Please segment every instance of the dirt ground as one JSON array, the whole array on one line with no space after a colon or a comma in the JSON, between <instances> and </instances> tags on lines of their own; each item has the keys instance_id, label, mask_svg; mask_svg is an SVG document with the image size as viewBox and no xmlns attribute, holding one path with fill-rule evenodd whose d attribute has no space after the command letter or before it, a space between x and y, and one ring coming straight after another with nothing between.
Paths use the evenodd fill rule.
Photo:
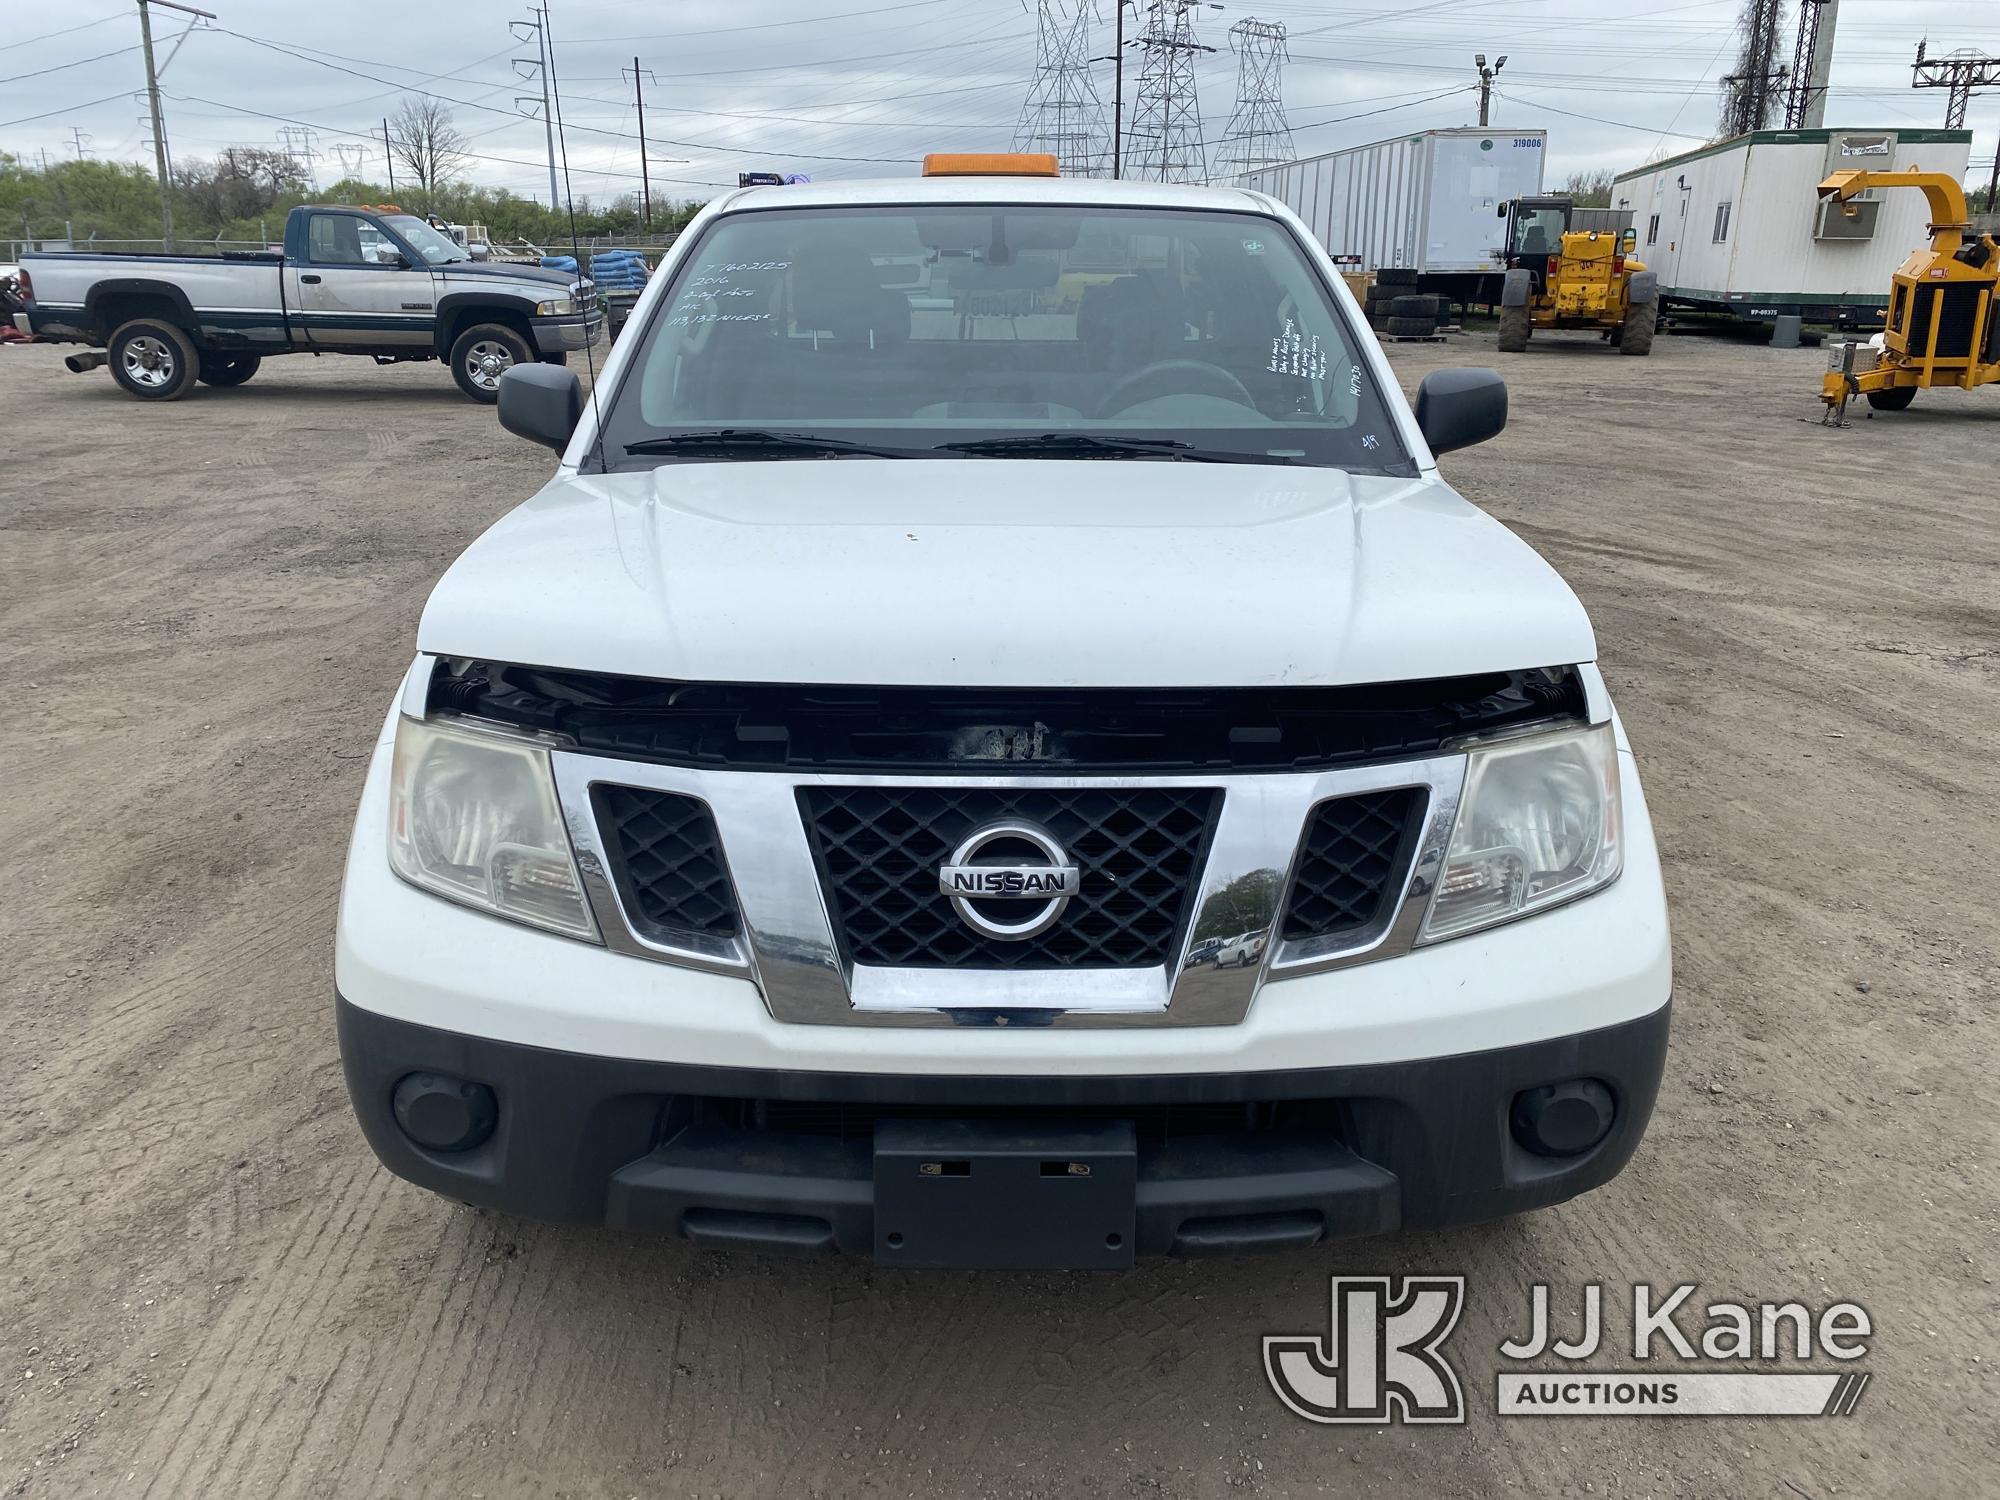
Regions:
<instances>
[{"instance_id":1,"label":"dirt ground","mask_svg":"<svg viewBox=\"0 0 2000 1500\"><path fill-rule=\"evenodd\" d=\"M0 735L0 1488L16 1494L887 1495L1546 1494L1660 1496L1996 1493L1996 966L2000 769L2000 393L1924 395L1912 410L1832 433L1813 426L1820 354L1666 337L1647 363L1551 338L1516 358L1477 335L1394 351L1411 387L1430 367L1505 361L1515 420L1498 441L1447 458L1448 476L1542 550L1584 596L1644 772L1667 863L1678 960L1675 1043L1652 1131L1622 1178L1562 1208L1497 1225L1231 1262L1153 1263L1121 1276L927 1274L699 1251L677 1241L508 1221L437 1199L379 1170L350 1120L332 1031L331 942L337 881L367 749L411 648L425 591L456 551L548 474L547 454L506 436L435 367L279 359L246 387L150 408L61 369L57 348L0 346L0 677L13 704ZM1870 1389L1855 1416L1836 1420L1496 1419L1492 1377L1540 1279L1572 1320L1580 1283L1700 1282L1700 1298L1858 1300L1874 1317ZM1451 1344L1472 1408L1465 1428L1333 1428L1290 1417L1260 1373L1260 1335L1325 1329L1329 1273L1464 1272L1469 1308Z\"/></svg>"}]
</instances>

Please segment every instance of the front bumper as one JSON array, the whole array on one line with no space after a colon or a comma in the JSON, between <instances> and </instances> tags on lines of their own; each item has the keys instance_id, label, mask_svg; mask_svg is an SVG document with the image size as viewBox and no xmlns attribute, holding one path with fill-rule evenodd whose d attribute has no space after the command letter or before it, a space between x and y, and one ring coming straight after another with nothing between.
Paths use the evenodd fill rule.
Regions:
<instances>
[{"instance_id":1,"label":"front bumper","mask_svg":"<svg viewBox=\"0 0 2000 1500\"><path fill-rule=\"evenodd\" d=\"M605 317L601 311L594 309L589 312L565 317L536 318L531 321L538 353L545 355L575 351L598 344L602 340L605 329Z\"/></svg>"},{"instance_id":2,"label":"front bumper","mask_svg":"<svg viewBox=\"0 0 2000 1500\"><path fill-rule=\"evenodd\" d=\"M338 1027L348 1088L365 1136L383 1163L403 1178L462 1201L535 1218L669 1231L703 1242L773 1249L874 1252L887 1263L902 1259L903 1233L877 1214L877 1145L903 1130L1005 1128L1028 1135L1127 1128L1136 1146L1127 1243L1078 1254L1058 1212L1016 1220L998 1245L919 1259L918 1264L1117 1265L1137 1255L1211 1254L1490 1219L1559 1202L1606 1182L1629 1161L1649 1119L1665 1059L1670 1005L1617 1025L1544 1041L1413 1061L1267 1072L1078 1076L824 1072L723 1068L578 1054L473 1037L377 1015L337 998ZM398 1122L391 1101L398 1082L417 1072L486 1084L498 1104L490 1137L467 1151L437 1152L416 1144ZM1615 1105L1609 1130L1590 1148L1568 1157L1527 1150L1509 1120L1521 1092L1574 1079L1599 1080Z\"/></svg>"}]
</instances>

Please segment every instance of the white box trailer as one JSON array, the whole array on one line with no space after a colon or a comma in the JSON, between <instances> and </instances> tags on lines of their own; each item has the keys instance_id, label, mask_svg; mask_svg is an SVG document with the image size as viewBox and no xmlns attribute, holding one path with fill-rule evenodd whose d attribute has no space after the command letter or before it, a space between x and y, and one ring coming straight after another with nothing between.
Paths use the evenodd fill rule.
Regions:
<instances>
[{"instance_id":1,"label":"white box trailer","mask_svg":"<svg viewBox=\"0 0 2000 1500\"><path fill-rule=\"evenodd\" d=\"M1852 218L1817 199L1816 185L1835 170L1918 167L1963 177L1969 161L1970 131L1908 128L1758 131L1629 171L1613 180L1612 203L1633 213L1642 260L1658 274L1661 298L1667 305L1763 320L1787 313L1837 325L1880 324L1886 315L1892 274L1912 250L1929 242L1926 199L1920 192L1890 190L1865 196Z\"/></svg>"},{"instance_id":2,"label":"white box trailer","mask_svg":"<svg viewBox=\"0 0 2000 1500\"><path fill-rule=\"evenodd\" d=\"M1423 284L1469 296L1479 278L1504 271L1500 206L1509 199L1542 193L1547 131L1472 127L1432 130L1249 172L1235 184L1279 199L1304 219L1331 257L1360 269L1415 269Z\"/></svg>"}]
</instances>

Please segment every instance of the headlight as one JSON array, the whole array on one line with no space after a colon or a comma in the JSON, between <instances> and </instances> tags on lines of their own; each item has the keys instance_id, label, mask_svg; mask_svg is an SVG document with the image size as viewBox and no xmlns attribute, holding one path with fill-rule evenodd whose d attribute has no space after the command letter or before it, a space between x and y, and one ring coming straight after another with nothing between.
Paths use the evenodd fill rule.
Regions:
<instances>
[{"instance_id":1,"label":"headlight","mask_svg":"<svg viewBox=\"0 0 2000 1500\"><path fill-rule=\"evenodd\" d=\"M389 856L393 871L416 886L491 913L590 941L599 941L598 929L585 901L557 798L546 749L499 735L404 718L398 721L391 786Z\"/></svg>"},{"instance_id":2,"label":"headlight","mask_svg":"<svg viewBox=\"0 0 2000 1500\"><path fill-rule=\"evenodd\" d=\"M573 315L579 311L579 304L574 296L539 302L536 310L538 316L562 316Z\"/></svg>"},{"instance_id":3,"label":"headlight","mask_svg":"<svg viewBox=\"0 0 2000 1500\"><path fill-rule=\"evenodd\" d=\"M1426 942L1454 936L1553 906L1608 884L1622 869L1620 785L1613 730L1609 724L1581 731L1537 736L1473 750L1446 861L1418 941Z\"/></svg>"}]
</instances>

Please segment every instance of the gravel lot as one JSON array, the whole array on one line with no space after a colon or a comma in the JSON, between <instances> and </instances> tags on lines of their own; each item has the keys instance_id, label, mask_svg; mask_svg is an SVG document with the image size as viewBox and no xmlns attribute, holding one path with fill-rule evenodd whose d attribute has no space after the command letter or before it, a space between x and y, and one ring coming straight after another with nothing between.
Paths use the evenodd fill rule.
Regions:
<instances>
[{"instance_id":1,"label":"gravel lot","mask_svg":"<svg viewBox=\"0 0 2000 1500\"><path fill-rule=\"evenodd\" d=\"M15 706L0 728L0 996L0 1486L20 1494L1064 1494L1521 1493L1656 1496L1996 1493L1996 950L2000 856L2000 541L1994 480L2000 392L1926 394L1911 411L1831 433L1813 425L1820 355L1670 337L1643 363L1576 339L1502 357L1481 335L1394 350L1411 387L1429 367L1506 361L1516 421L1498 441L1448 458L1448 476L1542 550L1583 595L1643 767L1668 865L1679 961L1675 1044L1653 1129L1632 1167L1604 1191L1501 1225L1236 1262L1152 1263L1126 1275L928 1275L696 1251L676 1241L546 1227L472 1212L389 1178L351 1125L332 1032L331 937L337 881L368 745L405 664L426 589L458 549L547 475L547 454L506 436L435 367L278 359L246 387L147 408L40 347L0 347L0 403L11 461L0 482L0 675ZM1628 1307L1632 1281L1702 1283L1699 1299L1858 1300L1874 1315L1873 1386L1847 1420L1496 1419L1497 1343L1525 1329L1528 1285L1550 1280L1566 1323L1589 1280ZM1451 1344L1473 1412L1464 1429L1326 1428L1292 1419L1264 1385L1258 1336L1325 1328L1329 1272L1464 1271L1469 1309Z\"/></svg>"}]
</instances>

